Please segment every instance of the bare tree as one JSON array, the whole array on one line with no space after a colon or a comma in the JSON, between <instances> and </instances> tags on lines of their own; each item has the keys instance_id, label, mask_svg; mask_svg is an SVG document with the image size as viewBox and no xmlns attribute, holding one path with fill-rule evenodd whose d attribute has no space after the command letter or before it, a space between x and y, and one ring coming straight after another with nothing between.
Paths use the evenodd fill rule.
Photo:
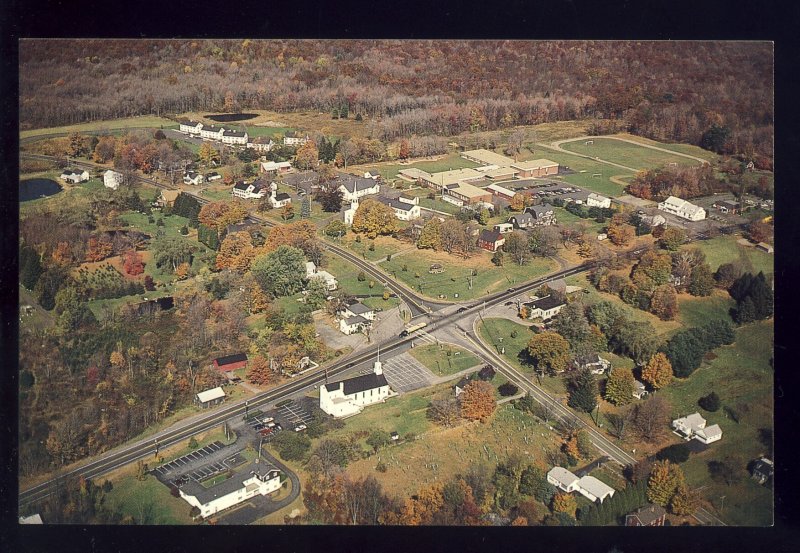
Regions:
<instances>
[{"instance_id":1,"label":"bare tree","mask_svg":"<svg viewBox=\"0 0 800 553\"><path fill-rule=\"evenodd\" d=\"M450 397L446 399L432 401L428 409L428 418L440 425L450 427L454 426L460 418L460 410L458 402L455 398Z\"/></svg>"},{"instance_id":2,"label":"bare tree","mask_svg":"<svg viewBox=\"0 0 800 553\"><path fill-rule=\"evenodd\" d=\"M649 442L655 442L663 435L668 427L671 407L666 399L659 395L655 394L649 397L646 401L637 405L634 411L634 418L633 422L636 429L641 438Z\"/></svg>"}]
</instances>

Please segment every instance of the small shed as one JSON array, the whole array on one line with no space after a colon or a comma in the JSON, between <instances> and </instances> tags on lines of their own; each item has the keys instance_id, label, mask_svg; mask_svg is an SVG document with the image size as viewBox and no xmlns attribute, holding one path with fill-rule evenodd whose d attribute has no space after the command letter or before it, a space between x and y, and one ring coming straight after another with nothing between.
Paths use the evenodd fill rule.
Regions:
<instances>
[{"instance_id":1,"label":"small shed","mask_svg":"<svg viewBox=\"0 0 800 553\"><path fill-rule=\"evenodd\" d=\"M238 353L235 354L224 356L214 359L213 364L218 370L225 372L232 371L241 368L246 367L248 359L245 353Z\"/></svg>"},{"instance_id":2,"label":"small shed","mask_svg":"<svg viewBox=\"0 0 800 553\"><path fill-rule=\"evenodd\" d=\"M217 387L196 394L197 403L203 408L207 408L218 404L224 401L225 393L221 387Z\"/></svg>"}]
</instances>

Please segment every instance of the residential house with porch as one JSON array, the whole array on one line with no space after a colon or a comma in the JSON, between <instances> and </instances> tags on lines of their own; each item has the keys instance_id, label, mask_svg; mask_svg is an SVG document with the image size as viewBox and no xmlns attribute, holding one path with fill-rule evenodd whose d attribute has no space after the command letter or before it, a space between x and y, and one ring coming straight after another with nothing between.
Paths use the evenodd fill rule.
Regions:
<instances>
[{"instance_id":1,"label":"residential house with porch","mask_svg":"<svg viewBox=\"0 0 800 553\"><path fill-rule=\"evenodd\" d=\"M243 181L239 181L232 187L232 195L235 197L245 199L259 199L265 197L267 190L267 186L262 181L255 181L251 183L247 183Z\"/></svg>"},{"instance_id":2,"label":"residential house with porch","mask_svg":"<svg viewBox=\"0 0 800 553\"><path fill-rule=\"evenodd\" d=\"M420 217L419 197L407 197L401 196L397 199L382 197L375 198L380 202L392 208L395 216L398 220L409 221Z\"/></svg>"},{"instance_id":3,"label":"residential house with porch","mask_svg":"<svg viewBox=\"0 0 800 553\"><path fill-rule=\"evenodd\" d=\"M698 221L706 218L706 212L703 208L680 198L673 196L669 196L666 200L658 204L658 209L665 212L670 213L682 218L692 221Z\"/></svg>"},{"instance_id":4,"label":"residential house with porch","mask_svg":"<svg viewBox=\"0 0 800 553\"><path fill-rule=\"evenodd\" d=\"M104 182L104 186L113 190L117 190L122 183L124 182L124 178L123 174L112 170L107 170L103 175Z\"/></svg>"},{"instance_id":5,"label":"residential house with porch","mask_svg":"<svg viewBox=\"0 0 800 553\"><path fill-rule=\"evenodd\" d=\"M722 431L719 425L706 426L706 421L698 412L693 414L676 419L671 423L675 433L685 440L695 439L704 444L708 444L720 440L722 436Z\"/></svg>"},{"instance_id":6,"label":"residential house with porch","mask_svg":"<svg viewBox=\"0 0 800 553\"><path fill-rule=\"evenodd\" d=\"M310 280L313 279L321 279L325 284L326 288L330 291L335 290L338 286L338 282L332 273L322 270L318 270L316 266L313 262L306 262L306 278Z\"/></svg>"},{"instance_id":7,"label":"residential house with porch","mask_svg":"<svg viewBox=\"0 0 800 553\"><path fill-rule=\"evenodd\" d=\"M233 145L246 146L248 139L248 134L246 131L224 130L221 133L220 139L223 144Z\"/></svg>"},{"instance_id":8,"label":"residential house with porch","mask_svg":"<svg viewBox=\"0 0 800 553\"><path fill-rule=\"evenodd\" d=\"M664 526L666 518L666 510L658 504L649 503L626 515L625 526Z\"/></svg>"},{"instance_id":9,"label":"residential house with porch","mask_svg":"<svg viewBox=\"0 0 800 553\"><path fill-rule=\"evenodd\" d=\"M203 127L204 126L202 122L185 119L181 119L179 122L179 132L191 135L199 135Z\"/></svg>"}]
</instances>

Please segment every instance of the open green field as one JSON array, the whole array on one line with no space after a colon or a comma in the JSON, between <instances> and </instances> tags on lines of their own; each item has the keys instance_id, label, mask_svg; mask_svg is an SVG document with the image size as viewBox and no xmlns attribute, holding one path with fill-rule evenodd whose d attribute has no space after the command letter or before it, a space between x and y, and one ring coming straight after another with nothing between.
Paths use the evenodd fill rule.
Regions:
<instances>
[{"instance_id":1,"label":"open green field","mask_svg":"<svg viewBox=\"0 0 800 553\"><path fill-rule=\"evenodd\" d=\"M378 261L383 259L390 255L395 255L400 251L415 247L412 245L388 236L379 236L374 239L367 238L366 236L361 235L361 242L356 242L356 235L350 232L335 242L341 245L345 245L352 251L361 257L369 261ZM327 239L333 241L335 240L326 235ZM374 250L370 250L370 245L374 245Z\"/></svg>"},{"instance_id":2,"label":"open green field","mask_svg":"<svg viewBox=\"0 0 800 553\"><path fill-rule=\"evenodd\" d=\"M570 212L563 208L556 207L554 211L557 220L559 224L565 224L570 225L580 223L586 224L587 233L600 233L603 228L607 226L607 223L597 223L594 219L590 218L583 219L580 217Z\"/></svg>"},{"instance_id":3,"label":"open green field","mask_svg":"<svg viewBox=\"0 0 800 553\"><path fill-rule=\"evenodd\" d=\"M141 128L178 128L179 126L176 122L166 118L150 116L136 117L98 121L66 126L26 130L20 132L20 138L26 138L36 136L59 133L102 131L116 129Z\"/></svg>"},{"instance_id":4,"label":"open green field","mask_svg":"<svg viewBox=\"0 0 800 553\"><path fill-rule=\"evenodd\" d=\"M646 145L650 145L672 151L697 157L704 159L712 163L718 161L720 156L714 152L706 150L697 146L689 144L673 143L663 143L643 137L625 133L621 133L616 136L637 142Z\"/></svg>"},{"instance_id":5,"label":"open green field","mask_svg":"<svg viewBox=\"0 0 800 553\"><path fill-rule=\"evenodd\" d=\"M735 306L735 302L726 291L715 289L712 295L708 297L694 297L688 294L679 294L679 314L678 319L685 327L694 327L701 326L715 319L723 319L731 322L729 313L729 309Z\"/></svg>"},{"instance_id":6,"label":"open green field","mask_svg":"<svg viewBox=\"0 0 800 553\"><path fill-rule=\"evenodd\" d=\"M567 167L576 173L573 174L558 176L556 180L564 181L610 197L615 197L623 194L624 187L610 180L613 176L633 176L632 172L578 156L558 151L543 145L537 145L534 153L526 151L520 156L520 160L527 160L545 158L558 163L563 167Z\"/></svg>"},{"instance_id":7,"label":"open green field","mask_svg":"<svg viewBox=\"0 0 800 553\"><path fill-rule=\"evenodd\" d=\"M525 265L520 266L508 260L500 267L495 266L490 262L491 254L485 251L479 251L467 260L442 252L435 252L431 250L418 250L401 255L393 256L392 260L379 263L381 267L412 288L430 297L437 297L441 294L446 295L448 299L460 301L475 299L518 283L534 279L555 269L557 265L554 261L542 258L535 258ZM438 274L431 274L427 271L433 263L440 263L446 271ZM478 274L471 277L472 285L470 290L470 273L474 268Z\"/></svg>"},{"instance_id":8,"label":"open green field","mask_svg":"<svg viewBox=\"0 0 800 553\"><path fill-rule=\"evenodd\" d=\"M155 524L178 525L194 524L189 514L191 507L187 502L180 498L173 497L167 487L151 475L146 475L143 481L136 480L135 476L129 475L114 482L114 487L106 496L106 500L109 507L119 509L126 516L130 516L136 524Z\"/></svg>"},{"instance_id":9,"label":"open green field","mask_svg":"<svg viewBox=\"0 0 800 553\"><path fill-rule=\"evenodd\" d=\"M687 245L682 246L683 248L698 247L705 253L706 259L712 270L716 271L719 265L741 258L747 264L751 264L755 274L762 270L767 275L774 272L774 255L758 250L753 247L748 247L737 243L738 236L721 236L704 241L695 241Z\"/></svg>"},{"instance_id":10,"label":"open green field","mask_svg":"<svg viewBox=\"0 0 800 553\"><path fill-rule=\"evenodd\" d=\"M723 439L710 445L707 451L693 455L682 466L690 486L708 486L700 492L718 511L721 506L721 496L727 496L720 517L730 525L768 525L772 523L772 492L748 478L746 466L752 460L767 452L767 448L759 439L759 429L773 429L773 371L768 361L772 358L773 321L764 321L736 329L736 343L715 350L717 357L694 372L689 378L674 382L662 391L672 404L674 416L681 416L698 411L708 420L708 424L719 424L723 431ZM709 460L728 460L736 467L734 484L728 485L711 480L706 466ZM723 408L716 412L709 413L698 407L696 400L714 390L720 397ZM726 414L725 407L734 408L740 416L738 424Z\"/></svg>"},{"instance_id":11,"label":"open green field","mask_svg":"<svg viewBox=\"0 0 800 553\"><path fill-rule=\"evenodd\" d=\"M409 352L414 358L438 376L443 376L453 374L482 364L481 360L465 349L445 344L441 346L433 344L413 348Z\"/></svg>"},{"instance_id":12,"label":"open green field","mask_svg":"<svg viewBox=\"0 0 800 553\"><path fill-rule=\"evenodd\" d=\"M593 137L589 139L582 139L561 144L563 149L640 170L661 167L673 163L680 165L700 165L697 161L686 157L674 155L661 151L609 138ZM593 144L586 145L587 140L592 140Z\"/></svg>"},{"instance_id":13,"label":"open green field","mask_svg":"<svg viewBox=\"0 0 800 553\"><path fill-rule=\"evenodd\" d=\"M261 137L259 136L272 137L276 134L284 135L289 132L296 130L290 127L275 127L265 126L243 125L240 124L240 129L245 131L245 127L249 137Z\"/></svg>"}]
</instances>

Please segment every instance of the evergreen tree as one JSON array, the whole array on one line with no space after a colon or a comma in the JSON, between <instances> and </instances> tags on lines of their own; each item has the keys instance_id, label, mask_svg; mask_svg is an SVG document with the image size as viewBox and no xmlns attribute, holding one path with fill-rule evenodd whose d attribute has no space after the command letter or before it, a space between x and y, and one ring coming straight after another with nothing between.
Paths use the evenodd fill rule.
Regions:
<instances>
[{"instance_id":1,"label":"evergreen tree","mask_svg":"<svg viewBox=\"0 0 800 553\"><path fill-rule=\"evenodd\" d=\"M703 333L700 329L692 328L678 333L672 337L664 349L664 352L671 364L675 376L682 378L687 377L695 371L700 365L707 349L703 339Z\"/></svg>"},{"instance_id":2,"label":"evergreen tree","mask_svg":"<svg viewBox=\"0 0 800 553\"><path fill-rule=\"evenodd\" d=\"M595 378L588 368L584 368L579 370L570 383L568 405L576 409L589 413L596 408L598 391Z\"/></svg>"},{"instance_id":3,"label":"evergreen tree","mask_svg":"<svg viewBox=\"0 0 800 553\"><path fill-rule=\"evenodd\" d=\"M300 215L301 219L306 219L310 218L311 212L311 206L310 199L306 195L301 202L301 206Z\"/></svg>"},{"instance_id":4,"label":"evergreen tree","mask_svg":"<svg viewBox=\"0 0 800 553\"><path fill-rule=\"evenodd\" d=\"M20 249L19 258L19 273L20 283L27 289L32 291L36 285L43 271L39 255L33 248L26 245Z\"/></svg>"}]
</instances>

